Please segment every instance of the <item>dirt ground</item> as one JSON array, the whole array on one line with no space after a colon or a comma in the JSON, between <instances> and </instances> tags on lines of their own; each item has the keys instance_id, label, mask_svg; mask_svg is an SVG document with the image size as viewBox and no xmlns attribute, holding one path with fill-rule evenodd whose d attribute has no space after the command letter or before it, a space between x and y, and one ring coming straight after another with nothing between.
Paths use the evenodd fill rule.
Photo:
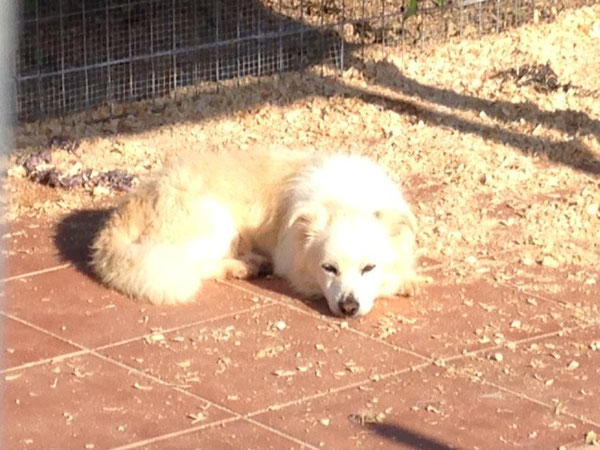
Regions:
<instances>
[{"instance_id":1,"label":"dirt ground","mask_svg":"<svg viewBox=\"0 0 600 450\"><path fill-rule=\"evenodd\" d=\"M182 151L219 151L236 146L250 151L258 146L304 148L320 152L342 151L366 154L382 163L403 186L419 220L419 243L421 255L440 261L452 261L448 267L458 278L489 271L502 280L521 265L539 265L564 269L570 279L590 284L598 282L597 264L600 245L600 5L562 12L553 24L531 24L506 33L434 45L407 52L374 46L350 58L350 67L340 76L320 66L305 73L225 84L215 93L201 87L182 91L167 99L108 107L67 117L23 124L17 128L16 150L8 162L6 220L28 217L47 217L49 221L78 209L115 204L121 194L106 181L88 181L73 189L53 188L31 180L32 172L23 166L28 156L52 147L52 161L35 169L56 168L60 177L120 169L141 178L159 169L165 158Z\"/></svg>"}]
</instances>

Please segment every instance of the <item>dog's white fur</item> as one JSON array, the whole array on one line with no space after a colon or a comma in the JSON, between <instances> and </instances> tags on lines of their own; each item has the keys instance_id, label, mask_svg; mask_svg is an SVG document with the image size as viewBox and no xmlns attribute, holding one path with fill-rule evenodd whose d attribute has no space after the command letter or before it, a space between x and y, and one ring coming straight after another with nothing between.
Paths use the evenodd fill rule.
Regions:
<instances>
[{"instance_id":1,"label":"dog's white fur","mask_svg":"<svg viewBox=\"0 0 600 450\"><path fill-rule=\"evenodd\" d=\"M410 294L415 279L414 264L415 220L399 189L378 165L365 158L356 156L321 156L311 153L267 152L235 152L220 154L195 154L179 159L167 166L163 172L126 197L103 226L93 244L92 267L105 283L129 295L148 299L157 304L189 302L200 288L202 278L249 278L257 275L262 267L272 262L276 274L288 279L299 293L308 296L324 296L333 314L362 315L370 310L376 297L397 294Z\"/></svg>"}]
</instances>

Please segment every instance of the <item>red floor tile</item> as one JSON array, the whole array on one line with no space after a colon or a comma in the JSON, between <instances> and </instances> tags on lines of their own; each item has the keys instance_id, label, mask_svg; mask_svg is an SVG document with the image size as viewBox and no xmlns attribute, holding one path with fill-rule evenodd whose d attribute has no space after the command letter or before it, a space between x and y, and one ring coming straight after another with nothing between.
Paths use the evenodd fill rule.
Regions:
<instances>
[{"instance_id":1,"label":"red floor tile","mask_svg":"<svg viewBox=\"0 0 600 450\"><path fill-rule=\"evenodd\" d=\"M589 427L569 417L555 415L553 410L489 386L447 373L444 368L431 366L424 370L405 373L391 379L331 394L277 411L266 412L253 418L318 447L351 449L400 448L422 448L440 450L454 448L473 449L526 448L546 449L555 448L562 443L579 438Z\"/></svg>"},{"instance_id":2,"label":"red floor tile","mask_svg":"<svg viewBox=\"0 0 600 450\"><path fill-rule=\"evenodd\" d=\"M501 350L502 360L499 361L491 354L456 362L456 370L498 385L527 396L533 399L554 406L558 412L565 411L600 425L600 409L597 402L600 397L600 325L586 329L563 333L559 335Z\"/></svg>"},{"instance_id":3,"label":"red floor tile","mask_svg":"<svg viewBox=\"0 0 600 450\"><path fill-rule=\"evenodd\" d=\"M3 337L2 341L2 353L0 370L5 370L14 367L78 351L80 349L36 329L5 316L0 316L0 326L2 330Z\"/></svg>"},{"instance_id":4,"label":"red floor tile","mask_svg":"<svg viewBox=\"0 0 600 450\"><path fill-rule=\"evenodd\" d=\"M2 297L4 318L3 368L39 363L3 372L5 424L2 448L104 448L125 445L146 448L438 448L554 448L566 444L575 448L600 421L596 406L597 391L600 291L589 273L535 266L504 266L466 281L454 278L435 261L422 258L422 269L435 280L413 298L380 299L368 317L346 320L332 317L324 301L306 301L295 295L284 280L270 278L248 282L207 283L195 302L184 306L159 307L138 303L100 285L86 266L89 243L104 213L84 210L63 219L57 226L16 224L4 232L9 276L68 262L72 267L5 282ZM78 345L101 352L43 361L78 350ZM171 384L158 385L136 369ZM566 328L589 326L585 331L565 332ZM427 366L431 358L453 358ZM251 414L249 419L236 417L236 413Z\"/></svg>"},{"instance_id":5,"label":"red floor tile","mask_svg":"<svg viewBox=\"0 0 600 450\"><path fill-rule=\"evenodd\" d=\"M135 301L106 288L93 279L73 267L29 278L11 281L5 284L5 308L7 312L72 341L87 347L96 347L140 336L156 330L180 326L249 308L260 307L262 301L255 296L231 292L230 288L214 282L205 283L195 302L184 305L168 306L156 306Z\"/></svg>"},{"instance_id":6,"label":"red floor tile","mask_svg":"<svg viewBox=\"0 0 600 450\"><path fill-rule=\"evenodd\" d=\"M203 449L234 450L243 449L280 450L291 450L309 448L301 443L286 438L266 429L243 420L239 420L222 425L211 427L203 430L174 437L142 446L147 449Z\"/></svg>"},{"instance_id":7,"label":"red floor tile","mask_svg":"<svg viewBox=\"0 0 600 450\"><path fill-rule=\"evenodd\" d=\"M21 222L7 224L3 230L2 243L3 269L2 278L8 278L64 264L66 260L61 257L60 253L54 244L54 232L51 226L40 222Z\"/></svg>"},{"instance_id":8,"label":"red floor tile","mask_svg":"<svg viewBox=\"0 0 600 450\"><path fill-rule=\"evenodd\" d=\"M4 382L3 411L10 413L3 415L4 443L3 448L15 449L20 448L108 448L153 437L193 426L198 414L207 423L230 417L227 413L198 399L189 397L94 356L85 356L64 360L58 363L33 367L19 372L19 376Z\"/></svg>"},{"instance_id":9,"label":"red floor tile","mask_svg":"<svg viewBox=\"0 0 600 450\"><path fill-rule=\"evenodd\" d=\"M517 287L524 292L542 297L555 302L572 305L578 303L583 305L600 307L600 278L598 272L595 268L593 270L575 267L560 267L556 269L537 265L527 266L520 265L503 268L501 280Z\"/></svg>"},{"instance_id":10,"label":"red floor tile","mask_svg":"<svg viewBox=\"0 0 600 450\"><path fill-rule=\"evenodd\" d=\"M484 278L464 284L456 284L450 279L437 279L431 284L422 287L418 295L408 298L402 297L377 300L375 307L366 317L347 320L349 326L402 348L433 358L456 356L466 352L500 345L508 341L522 339L576 325L579 321L569 310L551 302L531 301L530 296L508 287L497 286ZM283 280L268 279L239 285L245 289L253 290L263 295L272 297L280 303L322 314L329 315L325 301L309 301L297 299Z\"/></svg>"},{"instance_id":11,"label":"red floor tile","mask_svg":"<svg viewBox=\"0 0 600 450\"><path fill-rule=\"evenodd\" d=\"M109 356L144 370L170 382L185 386L193 392L238 412L248 413L333 388L364 380L377 375L404 369L423 362L419 358L396 350L340 327L341 322L328 323L280 306L272 307L167 334L165 339L155 343L141 340L103 350Z\"/></svg>"}]
</instances>

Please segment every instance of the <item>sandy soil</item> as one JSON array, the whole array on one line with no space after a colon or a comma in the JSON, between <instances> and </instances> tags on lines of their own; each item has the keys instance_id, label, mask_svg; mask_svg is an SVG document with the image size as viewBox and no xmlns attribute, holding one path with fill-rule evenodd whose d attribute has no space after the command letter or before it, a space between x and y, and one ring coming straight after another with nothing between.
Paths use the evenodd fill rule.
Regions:
<instances>
[{"instance_id":1,"label":"sandy soil","mask_svg":"<svg viewBox=\"0 0 600 450\"><path fill-rule=\"evenodd\" d=\"M444 263L459 277L489 271L502 278L503 268L535 264L566 269L573 279L595 284L600 246L600 5L562 12L552 24L532 24L498 35L455 41L407 52L374 46L351 58L349 69L339 76L320 66L305 73L221 85L217 93L204 86L179 92L173 98L104 108L57 119L19 125L16 149L8 164L6 220L40 216L53 220L74 210L115 204L121 193L93 182L70 190L53 188L31 181L22 164L29 155L54 145L50 167L71 175L86 168L98 172L121 168L141 178L158 169L166 158L180 151L216 151L237 146L250 151L258 146L308 148L323 152L337 151L365 153L384 164L404 187L420 223L419 244L423 255Z\"/></svg>"}]
</instances>

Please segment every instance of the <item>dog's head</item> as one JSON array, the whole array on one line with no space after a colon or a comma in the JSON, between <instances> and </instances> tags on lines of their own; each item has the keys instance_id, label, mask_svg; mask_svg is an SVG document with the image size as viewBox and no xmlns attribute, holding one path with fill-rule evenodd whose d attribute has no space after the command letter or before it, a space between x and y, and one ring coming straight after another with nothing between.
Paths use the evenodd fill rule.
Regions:
<instances>
[{"instance_id":1,"label":"dog's head","mask_svg":"<svg viewBox=\"0 0 600 450\"><path fill-rule=\"evenodd\" d=\"M304 257L304 268L327 301L331 311L338 316L359 316L367 314L371 309L383 283L386 269L390 267L397 256L393 240L397 238L403 233L410 233L410 239L414 230L414 219L410 212L378 211L367 213L350 209L307 204L292 219L292 227L296 229Z\"/></svg>"}]
</instances>

